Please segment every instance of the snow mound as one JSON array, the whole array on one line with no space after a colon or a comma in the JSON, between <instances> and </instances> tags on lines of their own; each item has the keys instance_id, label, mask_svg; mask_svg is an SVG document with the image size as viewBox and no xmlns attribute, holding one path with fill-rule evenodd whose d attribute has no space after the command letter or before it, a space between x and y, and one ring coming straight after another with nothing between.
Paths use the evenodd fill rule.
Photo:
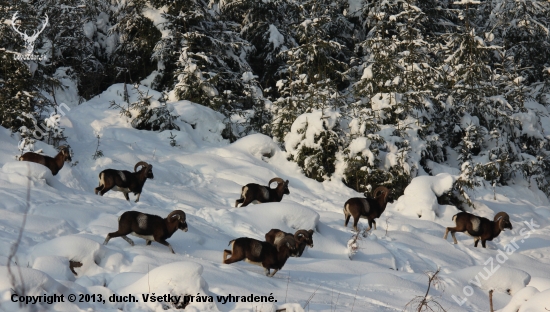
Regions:
<instances>
[{"instance_id":1,"label":"snow mound","mask_svg":"<svg viewBox=\"0 0 550 312\"><path fill-rule=\"evenodd\" d=\"M263 241L266 233L275 228L279 229L286 232L293 233L300 229L316 229L320 217L318 213L311 209L299 204L298 203L264 203L256 205L252 204L243 208L222 209L213 212L201 209L197 214L197 216L203 217L208 223L222 229L229 235L236 238L241 237L249 237L261 240Z\"/></svg>"},{"instance_id":2,"label":"snow mound","mask_svg":"<svg viewBox=\"0 0 550 312\"><path fill-rule=\"evenodd\" d=\"M499 252L496 256L496 260L493 261L493 267L489 264L486 266L474 266L464 269L456 271L450 275L461 281L465 285L467 284L473 287L477 287L487 291L492 289L493 291L514 295L526 286L529 282L531 278L530 274L518 269L502 266L497 262L502 259L502 253Z\"/></svg>"},{"instance_id":3,"label":"snow mound","mask_svg":"<svg viewBox=\"0 0 550 312\"><path fill-rule=\"evenodd\" d=\"M76 276L70 271L69 263L69 259L59 256L40 256L35 259L32 268L43 272L47 274L53 278L57 280L63 280L74 281Z\"/></svg>"},{"instance_id":4,"label":"snow mound","mask_svg":"<svg viewBox=\"0 0 550 312\"><path fill-rule=\"evenodd\" d=\"M98 243L90 239L78 236L70 235L56 238L41 244L35 246L30 253L30 256L33 260L33 267L36 265L44 266L46 265L54 267L55 263L50 264L46 264L43 262L47 259L53 260L50 258L43 258L50 256L57 256L82 263L81 267L75 269L78 275L92 275L96 273L102 273L103 271L96 263L100 263L100 259L103 255L103 247Z\"/></svg>"},{"instance_id":5,"label":"snow mound","mask_svg":"<svg viewBox=\"0 0 550 312\"><path fill-rule=\"evenodd\" d=\"M42 182L47 182L52 180L53 176L50 169L40 164L32 162L22 161L18 161L14 162L6 162L2 168L2 172L10 183L27 186L28 180L26 177L30 177L33 182L36 181L45 180ZM30 185L35 186L35 183Z\"/></svg>"},{"instance_id":6,"label":"snow mound","mask_svg":"<svg viewBox=\"0 0 550 312\"><path fill-rule=\"evenodd\" d=\"M41 296L45 294L51 295L56 294L58 295L65 294L65 298L70 293L75 293L43 272L35 269L23 267L12 266L11 268L15 281L15 285L21 286L24 281L25 291L25 295L30 296ZM13 293L13 286L8 278L2 278L0 281L0 298L5 298L2 302L2 308L6 311L17 311L21 309L18 302L13 302L6 298L10 298ZM43 311L51 309L51 305L39 303L34 307L39 311ZM1 265L0 270L1 276L6 277L8 276L8 272L7 267Z\"/></svg>"},{"instance_id":7,"label":"snow mound","mask_svg":"<svg viewBox=\"0 0 550 312\"><path fill-rule=\"evenodd\" d=\"M281 150L277 145L272 138L262 134L253 134L242 138L231 144L229 148L240 150L248 153L260 159L262 156L269 157L273 156L277 152Z\"/></svg>"},{"instance_id":8,"label":"snow mound","mask_svg":"<svg viewBox=\"0 0 550 312\"><path fill-rule=\"evenodd\" d=\"M191 295L195 297L198 296L209 296L206 291L207 287L207 282L202 278L203 268L200 264L192 262L174 262L169 264L163 265L152 270L132 284L119 290L117 294L139 296L141 301L141 294L159 295L168 294L175 296ZM185 311L218 311L214 302L196 302L196 298L186 307ZM143 303L150 308L158 311L169 307L157 302Z\"/></svg>"},{"instance_id":9,"label":"snow mound","mask_svg":"<svg viewBox=\"0 0 550 312\"><path fill-rule=\"evenodd\" d=\"M444 217L441 214L445 208L438 205L437 197L452 189L455 177L447 173L441 173L435 176L421 176L414 178L406 188L403 195L398 199L395 207L397 211L402 211L404 215L414 216L428 220L435 221L436 217L440 218Z\"/></svg>"},{"instance_id":10,"label":"snow mound","mask_svg":"<svg viewBox=\"0 0 550 312\"><path fill-rule=\"evenodd\" d=\"M542 292L547 290L550 289L550 279L546 278L538 277L532 277L528 285L529 286L535 287L537 289Z\"/></svg>"},{"instance_id":11,"label":"snow mound","mask_svg":"<svg viewBox=\"0 0 550 312\"><path fill-rule=\"evenodd\" d=\"M220 133L225 129L224 118L222 114L204 106L187 101L177 101L179 102L170 103L175 113L180 116L179 119L184 123L191 126L193 130L194 138L197 144L201 141L213 143L224 141ZM176 123L181 127L183 123Z\"/></svg>"},{"instance_id":12,"label":"snow mound","mask_svg":"<svg viewBox=\"0 0 550 312\"><path fill-rule=\"evenodd\" d=\"M537 289L533 287L527 286L519 291L514 295L510 301L500 312L517 312L521 306L536 294L540 293Z\"/></svg>"},{"instance_id":13,"label":"snow mound","mask_svg":"<svg viewBox=\"0 0 550 312\"><path fill-rule=\"evenodd\" d=\"M519 312L532 312L547 311L550 307L549 299L550 295L550 290L547 290L536 294L530 298L527 302L523 304L519 310Z\"/></svg>"}]
</instances>

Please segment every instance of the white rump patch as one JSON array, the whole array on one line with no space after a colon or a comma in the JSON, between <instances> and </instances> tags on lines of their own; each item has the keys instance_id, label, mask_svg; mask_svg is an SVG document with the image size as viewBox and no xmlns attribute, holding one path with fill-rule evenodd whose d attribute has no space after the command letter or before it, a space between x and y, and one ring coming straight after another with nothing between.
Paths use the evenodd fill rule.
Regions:
<instances>
[{"instance_id":1,"label":"white rump patch","mask_svg":"<svg viewBox=\"0 0 550 312\"><path fill-rule=\"evenodd\" d=\"M244 187L243 187L241 195L242 198L245 198L245 195L248 190L248 187L246 186Z\"/></svg>"},{"instance_id":2,"label":"white rump patch","mask_svg":"<svg viewBox=\"0 0 550 312\"><path fill-rule=\"evenodd\" d=\"M263 187L259 188L261 189L262 195L264 199L269 199L269 190L268 192L267 188Z\"/></svg>"},{"instance_id":3,"label":"white rump patch","mask_svg":"<svg viewBox=\"0 0 550 312\"><path fill-rule=\"evenodd\" d=\"M138 226L141 229L146 229L147 225L147 215L143 214L139 214L137 218Z\"/></svg>"},{"instance_id":4,"label":"white rump patch","mask_svg":"<svg viewBox=\"0 0 550 312\"><path fill-rule=\"evenodd\" d=\"M118 171L118 173L123 182L126 182L126 178L125 174L121 171Z\"/></svg>"},{"instance_id":5,"label":"white rump patch","mask_svg":"<svg viewBox=\"0 0 550 312\"><path fill-rule=\"evenodd\" d=\"M480 219L478 217L472 216L471 216L470 220L472 224L472 230L476 232L478 232L480 227Z\"/></svg>"}]
</instances>

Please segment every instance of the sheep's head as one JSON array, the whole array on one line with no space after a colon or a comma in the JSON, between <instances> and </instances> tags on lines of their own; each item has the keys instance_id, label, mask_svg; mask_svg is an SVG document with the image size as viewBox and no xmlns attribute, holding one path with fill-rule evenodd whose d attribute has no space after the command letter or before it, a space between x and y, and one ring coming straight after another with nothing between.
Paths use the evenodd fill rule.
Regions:
<instances>
[{"instance_id":1,"label":"sheep's head","mask_svg":"<svg viewBox=\"0 0 550 312\"><path fill-rule=\"evenodd\" d=\"M499 225L500 230L505 231L503 230L508 229L512 230L513 229L512 225L510 221L510 218L508 214L504 212L500 212L496 214L494 218L494 222L498 222L498 227Z\"/></svg>"},{"instance_id":2,"label":"sheep's head","mask_svg":"<svg viewBox=\"0 0 550 312\"><path fill-rule=\"evenodd\" d=\"M294 236L297 241L305 241L307 245L311 248L313 248L313 241L312 237L313 233L313 230L307 230L309 231L303 230L298 230L295 234Z\"/></svg>"},{"instance_id":3,"label":"sheep's head","mask_svg":"<svg viewBox=\"0 0 550 312\"><path fill-rule=\"evenodd\" d=\"M270 186L272 182L277 182L277 189L282 188L282 194L286 194L286 195L290 194L288 186L289 185L289 181L288 180L284 181L283 179L277 177L272 179L271 179L268 184Z\"/></svg>"},{"instance_id":4,"label":"sheep's head","mask_svg":"<svg viewBox=\"0 0 550 312\"><path fill-rule=\"evenodd\" d=\"M59 147L59 151L62 155L65 162L70 162L72 161L70 151L68 147L64 145Z\"/></svg>"},{"instance_id":5,"label":"sheep's head","mask_svg":"<svg viewBox=\"0 0 550 312\"><path fill-rule=\"evenodd\" d=\"M297 247L297 243L294 238L290 237L285 237L280 241L277 246L277 250L279 253L284 250L282 248L284 247L288 248L289 254L289 256L294 257L298 257L299 255L299 251Z\"/></svg>"},{"instance_id":6,"label":"sheep's head","mask_svg":"<svg viewBox=\"0 0 550 312\"><path fill-rule=\"evenodd\" d=\"M186 217L185 213L181 210L174 210L167 216L167 220L171 222L177 221L178 223L178 229L182 230L182 231L186 232L188 231L188 227L186 221Z\"/></svg>"},{"instance_id":7,"label":"sheep's head","mask_svg":"<svg viewBox=\"0 0 550 312\"><path fill-rule=\"evenodd\" d=\"M146 178L150 179L154 179L153 170L152 172L153 165L151 165L143 161L141 161L136 164L133 171L138 172L137 169L137 168L141 166L140 172L145 171Z\"/></svg>"}]
</instances>

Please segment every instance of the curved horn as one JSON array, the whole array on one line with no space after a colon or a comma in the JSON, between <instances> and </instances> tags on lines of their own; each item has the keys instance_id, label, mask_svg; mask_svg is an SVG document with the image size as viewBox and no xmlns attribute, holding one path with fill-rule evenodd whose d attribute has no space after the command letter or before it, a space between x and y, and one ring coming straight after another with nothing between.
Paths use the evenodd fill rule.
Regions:
<instances>
[{"instance_id":1,"label":"curved horn","mask_svg":"<svg viewBox=\"0 0 550 312\"><path fill-rule=\"evenodd\" d=\"M504 212L500 212L498 213L494 216L494 220L495 222L502 218L504 219L508 219L509 220L510 218L508 214Z\"/></svg>"},{"instance_id":2,"label":"curved horn","mask_svg":"<svg viewBox=\"0 0 550 312\"><path fill-rule=\"evenodd\" d=\"M308 231L302 229L297 231L296 232L294 236L295 240L299 241L304 239L308 237L309 237L309 235ZM303 238L300 238L299 235L302 235Z\"/></svg>"},{"instance_id":3,"label":"curved horn","mask_svg":"<svg viewBox=\"0 0 550 312\"><path fill-rule=\"evenodd\" d=\"M185 213L181 210L174 210L168 215L166 219L169 219L175 216L178 216L178 220L185 220L186 218L186 217Z\"/></svg>"},{"instance_id":4,"label":"curved horn","mask_svg":"<svg viewBox=\"0 0 550 312\"><path fill-rule=\"evenodd\" d=\"M145 166L145 167L149 166L149 164L143 161L139 161L135 166L134 168L134 172L137 172L137 168L140 166Z\"/></svg>"},{"instance_id":5,"label":"curved horn","mask_svg":"<svg viewBox=\"0 0 550 312\"><path fill-rule=\"evenodd\" d=\"M272 179L268 182L268 186L270 186L272 182L278 182L276 183L280 184L284 183L284 180L278 177Z\"/></svg>"},{"instance_id":6,"label":"curved horn","mask_svg":"<svg viewBox=\"0 0 550 312\"><path fill-rule=\"evenodd\" d=\"M389 193L389 189L383 186L380 186L376 188L373 192L373 194L372 192L374 198L378 198L377 193L381 191L387 196Z\"/></svg>"}]
</instances>

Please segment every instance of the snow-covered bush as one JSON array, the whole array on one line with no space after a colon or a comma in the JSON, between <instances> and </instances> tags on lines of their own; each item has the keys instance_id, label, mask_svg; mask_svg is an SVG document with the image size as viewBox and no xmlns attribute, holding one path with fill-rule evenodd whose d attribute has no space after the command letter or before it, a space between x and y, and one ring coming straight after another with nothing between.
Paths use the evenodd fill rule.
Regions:
<instances>
[{"instance_id":1,"label":"snow-covered bush","mask_svg":"<svg viewBox=\"0 0 550 312\"><path fill-rule=\"evenodd\" d=\"M303 114L296 119L291 128L291 132L288 133L285 138L285 146L288 153L288 158L295 161L303 170L305 175L318 181L323 181L329 178L335 170L336 153L340 150L341 146L338 130L339 126L338 121L339 114L334 111L325 111L317 110L310 113Z\"/></svg>"},{"instance_id":2,"label":"snow-covered bush","mask_svg":"<svg viewBox=\"0 0 550 312\"><path fill-rule=\"evenodd\" d=\"M140 90L137 84L134 88L138 94L138 101L130 104L130 108L137 111L136 117L131 121L131 126L139 130L150 130L154 131L175 130L179 130L179 128L175 123L175 122L179 116L174 113L166 104L167 100L165 96L159 99L160 105L156 107L152 107L151 98L153 97Z\"/></svg>"}]
</instances>

